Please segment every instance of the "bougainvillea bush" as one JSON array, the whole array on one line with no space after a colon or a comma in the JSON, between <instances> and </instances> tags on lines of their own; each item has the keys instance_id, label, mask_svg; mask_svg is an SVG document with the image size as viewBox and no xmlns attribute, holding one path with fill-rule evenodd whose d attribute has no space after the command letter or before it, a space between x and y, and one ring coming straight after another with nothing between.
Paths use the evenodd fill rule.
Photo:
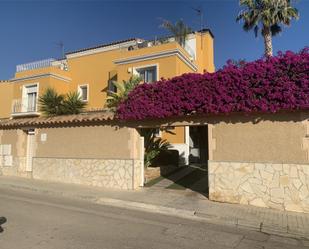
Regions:
<instances>
[{"instance_id":1,"label":"bougainvillea bush","mask_svg":"<svg viewBox=\"0 0 309 249\"><path fill-rule=\"evenodd\" d=\"M280 53L276 56L238 65L230 62L222 69L214 73L196 74L190 73L167 80L163 79L152 84L144 84L140 85L133 90L125 101L120 104L117 110L117 117L124 120L136 120L154 118L161 118L197 114L226 114L234 112L250 113L253 112L269 112L273 113L282 110L286 110L309 109L309 50L307 47L298 53L294 53L289 51L285 53Z\"/></svg>"}]
</instances>

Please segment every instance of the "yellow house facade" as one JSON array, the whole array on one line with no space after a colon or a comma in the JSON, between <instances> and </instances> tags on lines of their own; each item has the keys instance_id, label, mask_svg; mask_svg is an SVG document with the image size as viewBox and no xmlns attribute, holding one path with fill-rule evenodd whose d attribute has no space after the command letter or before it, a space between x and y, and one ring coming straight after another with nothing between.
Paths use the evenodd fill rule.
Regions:
<instances>
[{"instance_id":1,"label":"yellow house facade","mask_svg":"<svg viewBox=\"0 0 309 249\"><path fill-rule=\"evenodd\" d=\"M149 41L141 39L131 39L79 50L67 53L64 59L58 60L51 59L19 65L16 68L16 73L12 79L5 81L0 81L0 119L18 118L41 115L38 103L38 97L48 88L53 88L59 93L66 93L75 91L79 92L82 98L87 104L87 111L102 110L105 106L108 90L113 90L112 80L120 81L127 80L133 75L140 75L145 83L150 83L163 78L170 78L190 72L195 73L214 72L214 38L210 30L206 29L200 31L189 34L184 47L180 46L173 37ZM177 149L187 163L189 152L189 127L171 127L173 134L161 132L161 136L169 141L174 149Z\"/></svg>"}]
</instances>

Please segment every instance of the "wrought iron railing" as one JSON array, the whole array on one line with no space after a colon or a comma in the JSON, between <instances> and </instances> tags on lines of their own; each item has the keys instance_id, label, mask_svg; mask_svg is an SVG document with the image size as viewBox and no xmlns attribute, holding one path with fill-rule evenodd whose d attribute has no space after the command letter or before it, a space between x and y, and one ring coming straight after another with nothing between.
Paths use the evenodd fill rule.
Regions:
<instances>
[{"instance_id":1,"label":"wrought iron railing","mask_svg":"<svg viewBox=\"0 0 309 249\"><path fill-rule=\"evenodd\" d=\"M13 100L12 109L12 114L26 113L30 113L37 112L37 100L34 102L32 103L27 101L29 100L25 99L15 99L17 100Z\"/></svg>"}]
</instances>

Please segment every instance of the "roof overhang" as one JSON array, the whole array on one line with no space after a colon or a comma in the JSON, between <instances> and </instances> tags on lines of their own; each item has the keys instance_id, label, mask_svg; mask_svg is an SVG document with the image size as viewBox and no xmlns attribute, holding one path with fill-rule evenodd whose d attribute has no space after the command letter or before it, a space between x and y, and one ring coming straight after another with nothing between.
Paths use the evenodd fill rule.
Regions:
<instances>
[{"instance_id":1,"label":"roof overhang","mask_svg":"<svg viewBox=\"0 0 309 249\"><path fill-rule=\"evenodd\" d=\"M176 56L192 69L193 71L197 71L198 69L196 65L179 49L171 49L173 50L169 50L155 53L153 53L145 55L135 56L119 59L114 61L115 64L120 65L128 64L133 63L150 60L167 57L174 56Z\"/></svg>"},{"instance_id":2,"label":"roof overhang","mask_svg":"<svg viewBox=\"0 0 309 249\"><path fill-rule=\"evenodd\" d=\"M15 82L27 80L31 80L35 79L51 77L53 78L67 82L70 82L71 80L71 78L63 76L58 74L50 73L46 73L44 74L40 74L28 76L18 78L14 78L9 81L14 82Z\"/></svg>"}]
</instances>

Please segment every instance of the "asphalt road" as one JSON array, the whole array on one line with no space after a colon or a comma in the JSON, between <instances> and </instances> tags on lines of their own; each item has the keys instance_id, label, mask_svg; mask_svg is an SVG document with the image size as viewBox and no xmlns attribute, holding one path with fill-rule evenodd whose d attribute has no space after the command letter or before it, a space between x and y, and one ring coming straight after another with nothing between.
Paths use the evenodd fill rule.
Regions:
<instances>
[{"instance_id":1,"label":"asphalt road","mask_svg":"<svg viewBox=\"0 0 309 249\"><path fill-rule=\"evenodd\" d=\"M5 216L8 220L2 227L4 231L0 235L0 249L130 249L169 249L173 248L180 249L221 249L225 248L248 249L288 249L309 248L309 242L294 239L268 235L252 231L238 229L227 226L221 226L163 215L104 206L88 203L88 202L33 193L6 189L0 189L0 216Z\"/></svg>"}]
</instances>

